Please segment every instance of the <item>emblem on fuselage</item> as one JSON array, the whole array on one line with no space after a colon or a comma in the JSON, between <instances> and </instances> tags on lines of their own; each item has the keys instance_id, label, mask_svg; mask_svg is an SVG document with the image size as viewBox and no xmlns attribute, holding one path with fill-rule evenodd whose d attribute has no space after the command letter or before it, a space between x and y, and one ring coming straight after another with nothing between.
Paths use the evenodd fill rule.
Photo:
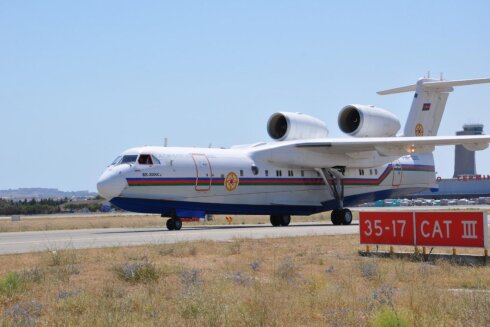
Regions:
<instances>
[{"instance_id":1,"label":"emblem on fuselage","mask_svg":"<svg viewBox=\"0 0 490 327\"><path fill-rule=\"evenodd\" d=\"M424 134L424 129L422 124L418 123L415 128L415 135L418 136L423 136Z\"/></svg>"},{"instance_id":2,"label":"emblem on fuselage","mask_svg":"<svg viewBox=\"0 0 490 327\"><path fill-rule=\"evenodd\" d=\"M226 176L224 183L224 185L227 191L233 191L237 188L239 183L239 179L236 173L233 172L229 172Z\"/></svg>"}]
</instances>

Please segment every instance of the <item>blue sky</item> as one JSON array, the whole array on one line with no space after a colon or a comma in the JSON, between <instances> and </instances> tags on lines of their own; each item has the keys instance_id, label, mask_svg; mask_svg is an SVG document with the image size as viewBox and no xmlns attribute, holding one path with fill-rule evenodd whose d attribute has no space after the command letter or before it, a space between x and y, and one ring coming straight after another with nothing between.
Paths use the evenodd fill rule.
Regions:
<instances>
[{"instance_id":1,"label":"blue sky","mask_svg":"<svg viewBox=\"0 0 490 327\"><path fill-rule=\"evenodd\" d=\"M348 103L373 104L393 111L404 124L413 95L404 94L381 97L375 91L413 83L429 70L436 77L442 71L447 79L490 77L490 1L457 1L364 1L348 2L306 1L51 1L2 1L0 5L0 163L0 189L24 187L54 187L64 190L96 190L95 183L107 164L126 148L142 145L162 145L166 136L171 146L225 146L268 140L265 124L269 116L276 111L300 111L325 120L333 136L342 137L336 122L338 111ZM459 87L449 98L439 135L452 135L463 123L482 122L490 130L490 85ZM454 162L452 146L436 151L436 169L442 177L452 176ZM490 149L477 153L477 170L490 175Z\"/></svg>"}]
</instances>

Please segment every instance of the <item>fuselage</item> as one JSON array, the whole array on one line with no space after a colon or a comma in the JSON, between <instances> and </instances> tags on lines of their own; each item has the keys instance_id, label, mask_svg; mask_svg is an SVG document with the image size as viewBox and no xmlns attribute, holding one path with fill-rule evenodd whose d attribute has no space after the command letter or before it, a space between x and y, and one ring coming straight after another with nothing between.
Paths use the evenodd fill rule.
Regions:
<instances>
[{"instance_id":1,"label":"fuselage","mask_svg":"<svg viewBox=\"0 0 490 327\"><path fill-rule=\"evenodd\" d=\"M297 163L293 166L280 166L266 154L275 146L270 144L227 149L207 148L143 147L128 149L105 170L98 183L99 193L111 201L114 205L129 211L161 214L165 216L201 216L205 214L266 214L307 215L336 208L338 205L320 172L305 164ZM344 205L349 206L379 199L401 196L433 187L435 180L434 164L432 154L414 154L405 156L386 164L367 168L360 168L347 164L343 167ZM267 151L262 151L261 147L267 147Z\"/></svg>"}]
</instances>

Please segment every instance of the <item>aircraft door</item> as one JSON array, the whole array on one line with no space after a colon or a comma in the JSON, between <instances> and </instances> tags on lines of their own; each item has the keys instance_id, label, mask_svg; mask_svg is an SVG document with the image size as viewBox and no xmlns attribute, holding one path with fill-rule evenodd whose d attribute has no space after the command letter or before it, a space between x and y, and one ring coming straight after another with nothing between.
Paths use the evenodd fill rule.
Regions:
<instances>
[{"instance_id":1,"label":"aircraft door","mask_svg":"<svg viewBox=\"0 0 490 327\"><path fill-rule=\"evenodd\" d=\"M196 176L195 191L209 191L211 187L212 177L212 171L210 163L206 155L204 154L191 154L194 161L196 169Z\"/></svg>"},{"instance_id":2,"label":"aircraft door","mask_svg":"<svg viewBox=\"0 0 490 327\"><path fill-rule=\"evenodd\" d=\"M395 161L392 163L393 169L393 175L392 186L400 186L402 179L402 167L399 161Z\"/></svg>"}]
</instances>

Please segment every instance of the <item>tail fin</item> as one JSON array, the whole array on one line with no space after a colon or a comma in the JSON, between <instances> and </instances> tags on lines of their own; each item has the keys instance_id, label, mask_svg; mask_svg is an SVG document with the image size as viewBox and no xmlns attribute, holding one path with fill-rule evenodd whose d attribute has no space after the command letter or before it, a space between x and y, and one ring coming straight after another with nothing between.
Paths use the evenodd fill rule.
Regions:
<instances>
[{"instance_id":1,"label":"tail fin","mask_svg":"<svg viewBox=\"0 0 490 327\"><path fill-rule=\"evenodd\" d=\"M384 95L415 91L414 97L408 118L404 130L403 136L432 136L437 134L449 93L453 91L453 86L459 86L486 83L490 83L490 78L483 79L461 80L452 81L434 80L426 78L420 78L416 84L398 88L377 92L379 95Z\"/></svg>"}]
</instances>

